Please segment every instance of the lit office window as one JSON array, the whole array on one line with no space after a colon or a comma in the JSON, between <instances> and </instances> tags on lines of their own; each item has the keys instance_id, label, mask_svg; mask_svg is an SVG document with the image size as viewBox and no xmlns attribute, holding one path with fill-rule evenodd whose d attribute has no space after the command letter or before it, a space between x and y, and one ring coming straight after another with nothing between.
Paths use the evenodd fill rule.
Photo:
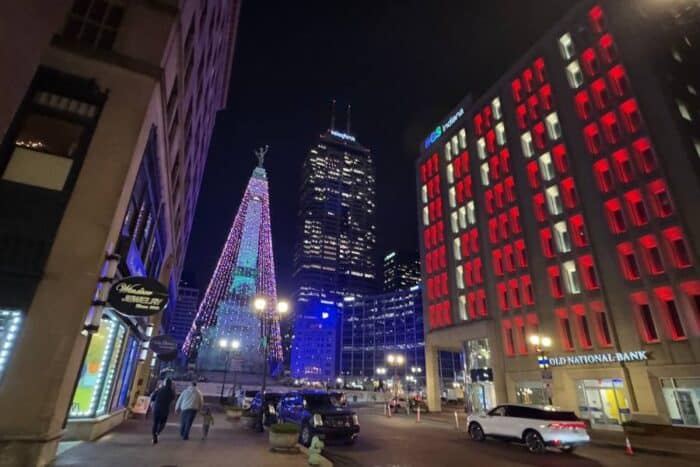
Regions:
<instances>
[{"instance_id":1,"label":"lit office window","mask_svg":"<svg viewBox=\"0 0 700 467\"><path fill-rule=\"evenodd\" d=\"M502 147L506 144L505 127L505 126L503 122L499 122L495 127L496 139L497 144Z\"/></svg>"},{"instance_id":2,"label":"lit office window","mask_svg":"<svg viewBox=\"0 0 700 467\"><path fill-rule=\"evenodd\" d=\"M0 309L0 380L7 366L10 357L11 357L17 336L20 330L22 323L22 313L18 310Z\"/></svg>"},{"instance_id":3,"label":"lit office window","mask_svg":"<svg viewBox=\"0 0 700 467\"><path fill-rule=\"evenodd\" d=\"M547 205L550 215L560 215L563 211L563 207L561 199L558 188L556 185L550 187L545 190L547 201Z\"/></svg>"},{"instance_id":4,"label":"lit office window","mask_svg":"<svg viewBox=\"0 0 700 467\"><path fill-rule=\"evenodd\" d=\"M548 136L551 141L555 141L559 139L562 134L561 127L559 122L558 117L556 112L553 112L545 117Z\"/></svg>"},{"instance_id":5,"label":"lit office window","mask_svg":"<svg viewBox=\"0 0 700 467\"><path fill-rule=\"evenodd\" d=\"M459 232L458 217L457 213L454 211L451 215L450 219L451 223L451 227L452 233L454 233L455 234Z\"/></svg>"},{"instance_id":6,"label":"lit office window","mask_svg":"<svg viewBox=\"0 0 700 467\"><path fill-rule=\"evenodd\" d=\"M458 137L459 136L455 135L451 137L451 147L452 155L455 156L459 154L459 144Z\"/></svg>"},{"instance_id":7,"label":"lit office window","mask_svg":"<svg viewBox=\"0 0 700 467\"><path fill-rule=\"evenodd\" d=\"M544 181L548 181L552 180L555 176L555 172L550 153L546 152L538 158L538 162L541 176Z\"/></svg>"},{"instance_id":8,"label":"lit office window","mask_svg":"<svg viewBox=\"0 0 700 467\"><path fill-rule=\"evenodd\" d=\"M579 65L578 61L575 60L566 67L566 72L567 80L571 88L576 89L580 87L583 83L584 79L583 74Z\"/></svg>"},{"instance_id":9,"label":"lit office window","mask_svg":"<svg viewBox=\"0 0 700 467\"><path fill-rule=\"evenodd\" d=\"M463 289L465 288L464 284L463 275L463 268L462 266L458 266L457 265L455 275L458 289Z\"/></svg>"},{"instance_id":10,"label":"lit office window","mask_svg":"<svg viewBox=\"0 0 700 467\"><path fill-rule=\"evenodd\" d=\"M501 98L497 97L493 99L491 103L492 113L495 120L501 120L502 116L501 104L500 99Z\"/></svg>"},{"instance_id":11,"label":"lit office window","mask_svg":"<svg viewBox=\"0 0 700 467\"><path fill-rule=\"evenodd\" d=\"M456 206L456 192L455 187L450 187L448 193L449 199L449 203L451 208L455 208Z\"/></svg>"},{"instance_id":12,"label":"lit office window","mask_svg":"<svg viewBox=\"0 0 700 467\"><path fill-rule=\"evenodd\" d=\"M450 142L447 142L444 147L444 157L447 162L451 161L451 151Z\"/></svg>"},{"instance_id":13,"label":"lit office window","mask_svg":"<svg viewBox=\"0 0 700 467\"><path fill-rule=\"evenodd\" d=\"M486 138L482 137L477 140L477 151L479 159L483 160L487 158L486 145L485 139Z\"/></svg>"},{"instance_id":14,"label":"lit office window","mask_svg":"<svg viewBox=\"0 0 700 467\"><path fill-rule=\"evenodd\" d=\"M568 293L571 294L577 294L581 292L580 280L579 277L575 262L573 261L568 261L564 263L563 262L562 267L565 285Z\"/></svg>"},{"instance_id":15,"label":"lit office window","mask_svg":"<svg viewBox=\"0 0 700 467\"><path fill-rule=\"evenodd\" d=\"M559 38L559 50L561 55L564 60L568 60L572 58L575 54L575 48L570 33L566 33Z\"/></svg>"},{"instance_id":16,"label":"lit office window","mask_svg":"<svg viewBox=\"0 0 700 467\"><path fill-rule=\"evenodd\" d=\"M459 220L459 224L461 229L466 229L467 225L467 210L465 206L461 206L458 211Z\"/></svg>"},{"instance_id":17,"label":"lit office window","mask_svg":"<svg viewBox=\"0 0 700 467\"><path fill-rule=\"evenodd\" d=\"M467 217L468 223L472 225L476 224L475 211L475 205L473 200L467 203Z\"/></svg>"},{"instance_id":18,"label":"lit office window","mask_svg":"<svg viewBox=\"0 0 700 467\"><path fill-rule=\"evenodd\" d=\"M487 186L489 186L490 182L489 177L489 167L488 163L484 163L480 166L480 170L482 185Z\"/></svg>"},{"instance_id":19,"label":"lit office window","mask_svg":"<svg viewBox=\"0 0 700 467\"><path fill-rule=\"evenodd\" d=\"M459 130L458 135L459 141L459 145L461 149L466 149L467 142L466 141L466 132L463 128Z\"/></svg>"},{"instance_id":20,"label":"lit office window","mask_svg":"<svg viewBox=\"0 0 700 467\"><path fill-rule=\"evenodd\" d=\"M526 158L531 158L535 153L531 134L530 132L526 132L521 135L521 146L523 153Z\"/></svg>"},{"instance_id":21,"label":"lit office window","mask_svg":"<svg viewBox=\"0 0 700 467\"><path fill-rule=\"evenodd\" d=\"M554 225L555 241L557 249L560 253L565 253L571 251L571 243L569 233L567 229L566 221L560 221Z\"/></svg>"}]
</instances>

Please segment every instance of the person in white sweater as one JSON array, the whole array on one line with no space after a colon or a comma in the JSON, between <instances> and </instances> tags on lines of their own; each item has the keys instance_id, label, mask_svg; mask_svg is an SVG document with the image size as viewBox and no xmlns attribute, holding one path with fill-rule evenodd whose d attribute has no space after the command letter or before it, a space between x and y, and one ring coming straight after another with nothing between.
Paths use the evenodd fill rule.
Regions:
<instances>
[{"instance_id":1,"label":"person in white sweater","mask_svg":"<svg viewBox=\"0 0 700 467\"><path fill-rule=\"evenodd\" d=\"M176 413L181 411L180 437L184 440L188 440L191 427L198 411L203 407L204 401L203 395L200 390L196 387L196 382L192 382L192 385L190 386L181 393L177 400L175 408Z\"/></svg>"}]
</instances>

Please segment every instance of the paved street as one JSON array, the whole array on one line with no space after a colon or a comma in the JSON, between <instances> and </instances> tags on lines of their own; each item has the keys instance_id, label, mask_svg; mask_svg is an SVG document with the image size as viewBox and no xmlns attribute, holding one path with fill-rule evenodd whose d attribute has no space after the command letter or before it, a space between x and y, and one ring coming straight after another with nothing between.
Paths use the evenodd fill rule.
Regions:
<instances>
[{"instance_id":1,"label":"paved street","mask_svg":"<svg viewBox=\"0 0 700 467\"><path fill-rule=\"evenodd\" d=\"M581 467L614 466L618 467L652 465L675 467L698 465L687 459L638 453L633 457L626 456L623 450L591 446L579 449L572 455L555 452L539 455L530 454L523 446L493 440L477 443L470 441L465 432L457 432L454 427L446 423L426 420L417 425L413 416L400 415L387 419L375 408L359 409L361 428L360 438L354 446L328 446L324 454L339 467L424 467L504 466L552 466ZM462 413L461 422L465 419Z\"/></svg>"}]
</instances>

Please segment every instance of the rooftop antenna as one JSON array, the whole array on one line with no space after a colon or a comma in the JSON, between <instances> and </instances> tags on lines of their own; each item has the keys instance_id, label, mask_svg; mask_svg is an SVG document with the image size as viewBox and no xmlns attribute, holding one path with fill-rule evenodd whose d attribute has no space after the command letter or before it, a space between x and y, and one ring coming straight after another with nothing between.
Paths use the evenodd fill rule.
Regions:
<instances>
[{"instance_id":1,"label":"rooftop antenna","mask_svg":"<svg viewBox=\"0 0 700 467\"><path fill-rule=\"evenodd\" d=\"M348 104L347 109L347 113L346 132L348 134L350 134L351 128L351 106L352 105Z\"/></svg>"},{"instance_id":2,"label":"rooftop antenna","mask_svg":"<svg viewBox=\"0 0 700 467\"><path fill-rule=\"evenodd\" d=\"M264 147L261 147L255 150L254 152L258 160L258 167L262 168L264 163L264 159L269 149L269 145L265 145Z\"/></svg>"},{"instance_id":3,"label":"rooftop antenna","mask_svg":"<svg viewBox=\"0 0 700 467\"><path fill-rule=\"evenodd\" d=\"M336 100L332 98L331 115L330 128L331 130L335 130L335 108Z\"/></svg>"}]
</instances>

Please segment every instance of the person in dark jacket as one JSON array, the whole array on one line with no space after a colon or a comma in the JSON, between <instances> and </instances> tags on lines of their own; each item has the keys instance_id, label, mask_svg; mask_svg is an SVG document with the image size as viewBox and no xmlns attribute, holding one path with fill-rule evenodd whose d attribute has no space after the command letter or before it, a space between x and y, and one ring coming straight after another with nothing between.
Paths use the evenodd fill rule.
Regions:
<instances>
[{"instance_id":1,"label":"person in dark jacket","mask_svg":"<svg viewBox=\"0 0 700 467\"><path fill-rule=\"evenodd\" d=\"M153 444L158 443L158 436L165 427L170 410L171 405L176 396L171 379L167 378L162 386L151 394L151 402L153 413L153 426L152 428Z\"/></svg>"}]
</instances>

